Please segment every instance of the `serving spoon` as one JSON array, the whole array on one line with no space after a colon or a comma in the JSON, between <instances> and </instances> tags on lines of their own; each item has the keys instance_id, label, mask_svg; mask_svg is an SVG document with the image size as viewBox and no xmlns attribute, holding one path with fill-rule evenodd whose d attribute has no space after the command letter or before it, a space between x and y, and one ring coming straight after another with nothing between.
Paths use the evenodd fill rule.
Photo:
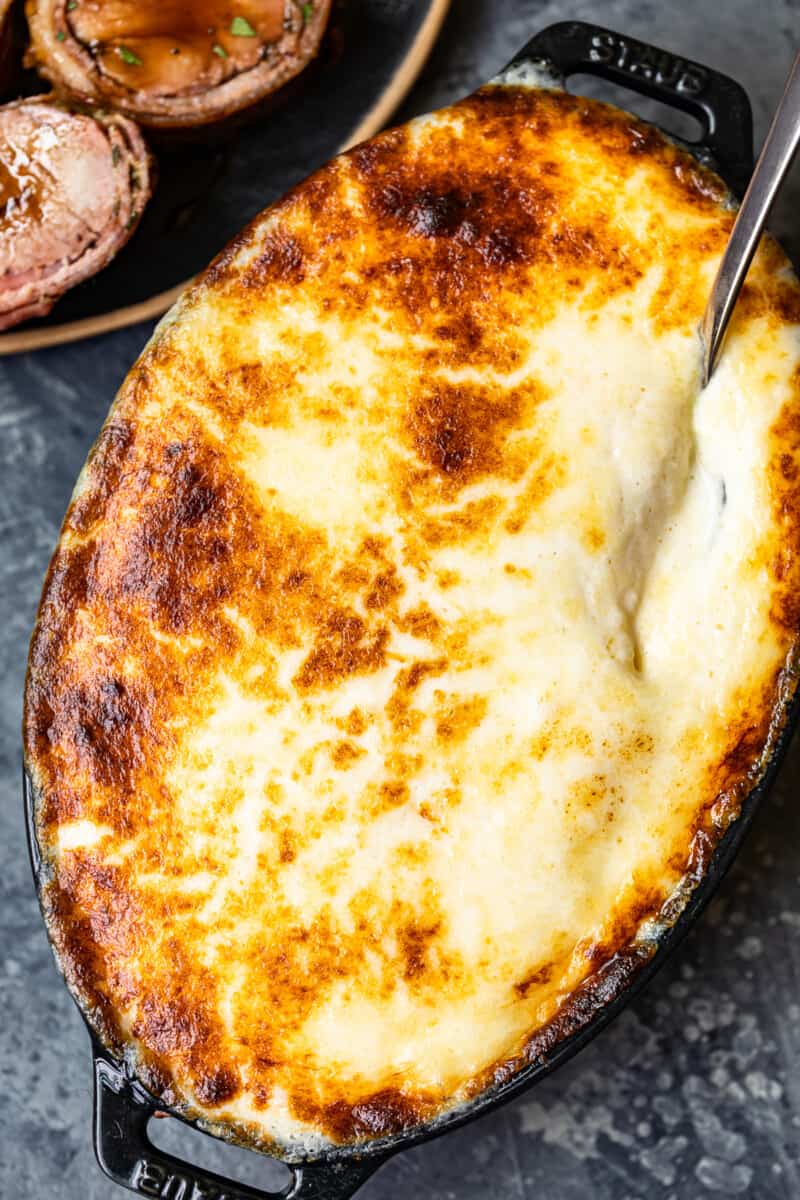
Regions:
<instances>
[{"instance_id":1,"label":"serving spoon","mask_svg":"<svg viewBox=\"0 0 800 1200\"><path fill-rule=\"evenodd\" d=\"M707 385L714 371L728 324L772 205L800 142L800 53L798 53L737 216L714 282L701 325L703 348L703 386Z\"/></svg>"}]
</instances>

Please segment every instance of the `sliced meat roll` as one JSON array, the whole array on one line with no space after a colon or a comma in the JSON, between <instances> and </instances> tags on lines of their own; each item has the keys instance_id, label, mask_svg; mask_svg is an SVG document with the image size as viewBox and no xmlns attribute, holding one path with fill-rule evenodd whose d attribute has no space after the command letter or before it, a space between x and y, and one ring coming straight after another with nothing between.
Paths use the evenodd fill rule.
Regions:
<instances>
[{"instance_id":1,"label":"sliced meat roll","mask_svg":"<svg viewBox=\"0 0 800 1200\"><path fill-rule=\"evenodd\" d=\"M0 330L31 317L45 315L68 289L102 269L130 238L151 192L151 161L140 131L132 121L114 114L92 115L72 111L49 97L36 97L0 107Z\"/></svg>"},{"instance_id":2,"label":"sliced meat roll","mask_svg":"<svg viewBox=\"0 0 800 1200\"><path fill-rule=\"evenodd\" d=\"M244 109L276 91L302 70L317 53L328 19L331 0L237 0L233 7L218 0L200 0L192 5L176 0L28 0L27 9L32 41L31 55L41 73L58 89L90 102L109 105L148 126L183 127L207 124Z\"/></svg>"}]
</instances>

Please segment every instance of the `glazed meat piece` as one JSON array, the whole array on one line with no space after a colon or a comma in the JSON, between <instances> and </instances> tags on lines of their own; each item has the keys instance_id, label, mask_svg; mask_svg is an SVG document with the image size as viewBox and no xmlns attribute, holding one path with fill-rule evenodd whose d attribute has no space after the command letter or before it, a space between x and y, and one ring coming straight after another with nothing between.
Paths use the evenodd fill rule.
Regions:
<instances>
[{"instance_id":1,"label":"glazed meat piece","mask_svg":"<svg viewBox=\"0 0 800 1200\"><path fill-rule=\"evenodd\" d=\"M237 0L235 7L212 0L189 5L179 0L161 0L157 3L121 0L28 0L27 10L32 40L32 57L40 71L59 89L90 102L107 104L148 126L185 127L211 123L241 110L269 96L298 74L316 54L329 17L330 0L299 3L294 0Z\"/></svg>"},{"instance_id":2,"label":"glazed meat piece","mask_svg":"<svg viewBox=\"0 0 800 1200\"><path fill-rule=\"evenodd\" d=\"M117 115L92 116L70 110L50 97L19 101L0 109L0 329L6 329L30 317L46 315L67 290L103 268L129 239L151 192L151 162L145 143L134 123Z\"/></svg>"}]
</instances>

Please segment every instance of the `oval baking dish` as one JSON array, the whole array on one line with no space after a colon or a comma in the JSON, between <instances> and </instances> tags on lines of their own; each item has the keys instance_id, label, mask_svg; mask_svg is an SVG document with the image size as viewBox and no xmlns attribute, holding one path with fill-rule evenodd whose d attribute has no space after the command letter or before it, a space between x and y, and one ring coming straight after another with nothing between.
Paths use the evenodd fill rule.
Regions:
<instances>
[{"instance_id":1,"label":"oval baking dish","mask_svg":"<svg viewBox=\"0 0 800 1200\"><path fill-rule=\"evenodd\" d=\"M213 634L215 654L238 637L250 638L255 623L316 623L316 640L304 659L296 635L288 639L291 673L281 677L281 691L268 693L273 705L293 689L299 699L295 725L312 724L319 690L333 689L346 677L366 678L379 667L394 671L387 652L389 634L375 626L380 614L392 610L404 588L384 546L374 539L365 541L357 564L337 561L336 587L360 591L359 610L338 608L321 618L319 595L311 590L312 563L329 565L314 537L303 542L303 523L286 518L285 528L248 526L249 511L236 507L238 493L228 477L223 489L210 485L219 454L200 467L190 459L193 433L173 437L155 450L148 445L143 459L129 453L130 434L123 419L130 406L106 426L97 455L90 462L75 497L62 538L62 557L53 561L34 641L26 702L25 805L34 875L56 956L89 1027L95 1051L95 1148L100 1166L115 1181L146 1196L203 1196L210 1200L263 1200L269 1193L225 1180L161 1151L147 1138L147 1123L156 1110L165 1110L205 1131L261 1150L288 1163L293 1181L279 1196L314 1200L345 1200L391 1155L422 1140L434 1137L504 1102L551 1071L591 1039L651 977L702 910L730 864L780 762L796 713L795 652L800 622L790 594L796 570L792 545L780 543L767 564L755 564L759 579L770 578L770 620L779 630L779 669L770 672L769 689L752 719L734 710L707 719L726 722L724 747L711 762L715 768L707 802L697 817L678 885L667 896L636 895L610 949L602 944L582 944L574 950L583 963L576 982L512 1053L503 1054L462 1075L466 1080L454 1103L396 1090L374 1094L365 1102L294 1105L311 1127L315 1120L329 1141L277 1143L254 1135L258 1097L249 1100L250 1121L216 1116L238 1089L230 1065L207 1056L197 1063L187 1057L197 1103L193 1108L171 1069L197 1031L181 1025L183 996L166 1013L142 982L132 983L125 964L114 966L114 994L139 991L143 997L135 1028L115 1027L97 982L105 979L97 964L98 946L112 959L118 943L139 919L134 903L108 883L118 867L124 872L125 845L121 841L113 863L91 866L90 892L107 896L88 918L78 913L78 905L53 888L53 864L42 833L55 826L67 851L91 844L98 834L81 823L81 787L102 797L128 785L150 730L128 733L144 713L158 712L156 695L138 709L120 679L86 674L77 654L70 658L73 643L60 632L59 620L80 621L98 659L108 652L123 625L92 626L91 596L103 593L105 570L114 584L111 601L124 592L124 603L158 615L160 626L154 651L148 641L148 695L159 689L154 670L174 652L194 653L193 628L186 618L187 605L194 605ZM689 146L695 162L644 123L607 108L610 154L624 152L630 179L635 180L635 164L650 153L667 157L681 195L690 195L700 212L720 209L727 200L715 176L695 165L697 161L723 178L735 195L743 190L752 167L752 124L748 99L738 84L700 65L592 25L572 21L550 27L534 38L501 74L460 111L465 122L480 112L490 124L506 104L525 106L524 88L540 88L542 112L524 117L546 129L550 108L562 104L564 79L577 72L594 74L683 110L699 120L704 132L699 143ZM524 237L533 241L555 207L548 186L529 187L524 197L511 196L483 180L495 212L508 208L511 214L503 227L487 231L481 224L481 198L427 189L408 195L394 152L402 134L389 134L351 153L347 160L379 183L369 194L373 219L384 229L395 224L434 257L429 291L415 291L411 258L401 255L379 264L410 322L423 310L441 314L431 319L439 337L480 355L482 331L464 315L470 280L448 267L468 253L486 267L487 289L494 273L515 269L525 255L522 236L515 240L514 219L524 224ZM412 505L409 539L425 536L430 547L458 546L474 535L475 522L495 520L497 497L482 504L479 489L468 519L452 498L479 485L482 471L512 488L520 476L500 476L501 468L513 469L515 442L501 442L505 459L500 465L495 445L485 432L486 414L475 401L467 429L462 414L471 402L470 374L450 368L452 387L414 398L396 433L403 446L385 450L385 439L372 442L374 455L397 454L404 473L396 495ZM262 242L257 221L214 263L205 277L165 322L121 394L152 400L155 375L181 361L169 339L184 318L201 310L206 289L236 288L232 303L244 323L253 297L266 287L301 288L313 275L316 261L302 242L302 229L293 236L274 222ZM427 717L414 709L415 689L426 687L442 757L461 752L452 748L481 722L488 700L468 706L435 689L448 669L440 659L428 659L425 668L398 673L399 683L386 707L404 737L413 738ZM560 233L541 243L573 264L561 279L566 287L580 287L581 256L591 256L626 287L634 287L636 272L620 246L602 239L602 218L595 229ZM262 968L290 998L287 1008L276 998L273 1011L291 1021L294 1006L304 1003L304 980L295 979L299 963L320 961L324 927L296 934L298 945L263 957ZM272 535L280 549L280 570L287 574L277 601L270 593L268 607L239 615L218 569L234 539L249 594L266 588L263 573L278 569L268 558ZM457 559L449 559L450 569L438 571L434 596L441 606L438 619L422 604L395 617L406 643L437 639L442 622L456 621L454 593ZM401 956L409 996L428 970L433 946L443 987L453 963L442 965L443 946L436 923L426 929L404 917ZM235 410L238 422L247 416L247 397L279 394L251 363L240 371L221 370L212 392L221 414ZM115 537L105 535L103 565L96 560L96 522L115 490L125 496L141 493L161 524L157 538L145 524L130 533L126 525L134 506L124 502L115 513ZM331 166L272 210L272 221L292 220L299 204L305 217L331 219L332 204ZM368 722L357 707L337 718L342 740L324 744L338 769L349 770L369 754L362 744ZM796 497L792 487L796 436L789 422L781 434L780 478L776 484L788 538ZM399 778L373 798L384 814L410 805L409 779L423 768L406 758L393 764ZM607 655L638 671L641 650L621 618L605 630ZM788 326L796 323L797 291L775 249L771 260L780 319ZM359 520L344 509L349 465L338 466L327 494L330 522ZM525 752L544 758L548 752L547 739L571 740L578 756L590 735L562 724L556 733L544 731ZM652 752L648 733L626 728L612 753L636 761ZM559 492L559 467L545 461L535 480L536 496L526 493L529 508ZM518 361L509 331L493 342L490 369L513 375ZM514 1005L521 1005L548 985L548 971L542 967L514 984ZM459 802L438 782L428 789L434 799L420 814L435 829L443 808ZM287 456L279 438L268 472L299 505L308 498L292 492L292 471L279 475ZM275 831L282 869L288 870L306 844L279 831ZM357 312L365 310L358 277L342 264L340 284ZM163 674L160 687L182 696L198 682L203 664L198 660L198 677ZM380 932L370 941L364 923L359 971L370 972L379 953ZM679 744L687 760L702 761L704 731L696 727ZM605 536L597 521L585 525L582 554L599 555ZM737 502L710 470L702 487L712 487L720 514ZM635 526L617 562L619 587L628 561L641 562ZM499 402L490 417L519 430L525 414ZM320 487L326 486L325 470L333 470L325 449L333 444L330 436L312 447L319 456ZM546 405L546 389L533 389L523 397L540 422ZM523 523L516 509L503 510L503 535L516 534ZM597 107L576 100L569 111L577 129ZM145 1061L133 1044L138 1039L143 1045L166 1047L160 1069L154 1055ZM214 757L205 747L191 787L198 788ZM600 434L587 424L569 434L589 447ZM417 375L436 371L439 353L413 362ZM567 637L576 610L565 607L554 619ZM170 738L182 736L177 726L161 723L157 753ZM162 578L155 579L142 564L153 553L160 555ZM526 575L524 565L508 563L505 569L515 588ZM590 809L605 781L596 776L582 802ZM630 614L637 607L630 580L619 607ZM277 1063L259 1043L260 1069L275 1072ZM166 784L157 776L152 797L155 812L162 803ZM658 486L651 497L650 509L671 510ZM151 872L161 869L157 841L147 848ZM136 540L138 558L121 563L129 536ZM501 908L502 890L492 880L488 904ZM653 298L654 312L675 302L663 291ZM347 961L328 963L331 974L347 978ZM260 678L261 664L249 661L248 686ZM136 670L121 658L116 670L136 681ZM674 456L680 470L689 473L691 463L676 449ZM543 164L542 175L558 176L559 163ZM77 778L66 769L71 754L83 773ZM586 603L604 611L602 589ZM456 638L447 647L457 660L464 643ZM128 659L144 652L139 643L128 643ZM262 1109L277 1113L277 1100L266 1096ZM201 402L191 394L181 420L196 407ZM294 387L297 379L288 372L280 387ZM344 221L336 232L346 239L352 232ZM321 410L314 417L324 424L331 414ZM194 346L198 358L206 351L200 339ZM524 444L524 455L537 454L536 446ZM263 451L263 444L252 438L247 446ZM272 349L266 340L259 343L259 354ZM556 676L567 667L560 661L552 668ZM289 1065L277 1080L292 1079ZM447 238L458 244L454 261ZM611 807L603 818L609 823L616 819ZM186 947L176 940L175 953L181 955ZM688 206L680 218L691 224ZM270 753L276 758L281 753L276 742ZM487 820L486 842L494 835ZM198 842L198 863L206 852ZM177 896L174 912L184 911ZM754 640L761 631L754 618ZM236 709L244 720L249 709ZM222 491L228 508L220 508ZM455 313L455 328L446 321ZM311 754L308 771L316 770ZM179 514L180 531L172 519ZM590 115L585 127L593 132Z\"/></svg>"}]
</instances>

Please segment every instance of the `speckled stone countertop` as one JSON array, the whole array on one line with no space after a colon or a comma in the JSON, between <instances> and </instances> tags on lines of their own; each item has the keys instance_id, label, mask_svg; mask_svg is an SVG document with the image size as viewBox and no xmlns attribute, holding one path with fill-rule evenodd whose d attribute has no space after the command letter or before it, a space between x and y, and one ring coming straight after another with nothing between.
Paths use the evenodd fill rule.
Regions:
<instances>
[{"instance_id":1,"label":"speckled stone countertop","mask_svg":"<svg viewBox=\"0 0 800 1200\"><path fill-rule=\"evenodd\" d=\"M762 1200L797 1200L800 1196L800 745L785 765L774 793L762 809L742 854L701 922L649 988L584 1052L517 1102L446 1137L396 1157L363 1187L363 1200L479 1200L700 1200L737 1195ZM90 1148L91 1080L87 1035L52 963L33 893L25 847L19 791L19 720L25 654L41 581L73 483L118 385L150 330L142 325L90 342L0 361L0 723L0 837L2 905L0 909L0 1129L0 1196L12 1200L106 1200L125 1195L99 1173ZM401 113L405 117L463 95L494 72L541 26L570 17L594 20L706 62L740 79L753 99L759 144L800 36L800 0L669 0L611 0L566 5L530 0L455 0L438 47ZM275 1186L282 1178L267 1162L168 1122L155 1122L157 1142L256 1185ZM800 165L781 199L772 227L800 260Z\"/></svg>"}]
</instances>

